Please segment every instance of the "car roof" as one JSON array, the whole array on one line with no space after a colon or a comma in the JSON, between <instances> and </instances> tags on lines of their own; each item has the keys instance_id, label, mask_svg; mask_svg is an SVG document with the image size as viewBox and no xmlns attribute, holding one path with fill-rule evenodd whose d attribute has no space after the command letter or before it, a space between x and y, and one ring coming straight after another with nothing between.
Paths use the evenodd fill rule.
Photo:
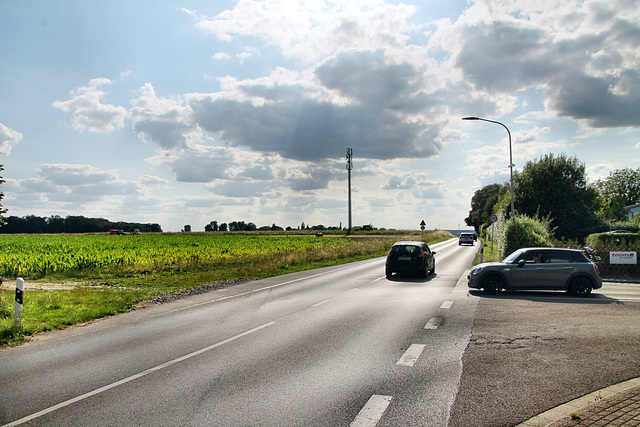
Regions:
<instances>
[{"instance_id":1,"label":"car roof","mask_svg":"<svg viewBox=\"0 0 640 427\"><path fill-rule=\"evenodd\" d=\"M543 250L567 251L572 252L582 252L582 251L578 249L564 248L544 247L531 247L529 248L520 248L519 251Z\"/></svg>"},{"instance_id":2,"label":"car roof","mask_svg":"<svg viewBox=\"0 0 640 427\"><path fill-rule=\"evenodd\" d=\"M394 243L394 245L392 246L416 245L420 246L418 245L426 244L425 242L417 241L401 241Z\"/></svg>"}]
</instances>

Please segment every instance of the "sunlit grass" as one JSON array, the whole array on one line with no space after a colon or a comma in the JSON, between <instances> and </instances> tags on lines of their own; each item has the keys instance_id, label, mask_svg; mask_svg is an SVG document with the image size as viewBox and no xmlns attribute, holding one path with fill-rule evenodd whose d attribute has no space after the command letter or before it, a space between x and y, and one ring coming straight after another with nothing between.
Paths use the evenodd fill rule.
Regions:
<instances>
[{"instance_id":1,"label":"sunlit grass","mask_svg":"<svg viewBox=\"0 0 640 427\"><path fill-rule=\"evenodd\" d=\"M495 262L499 261L499 251L498 246L496 242L487 241L481 239L479 242L485 243L483 247L482 246L482 251L479 250L476 255L474 262L474 266L482 262Z\"/></svg>"}]
</instances>

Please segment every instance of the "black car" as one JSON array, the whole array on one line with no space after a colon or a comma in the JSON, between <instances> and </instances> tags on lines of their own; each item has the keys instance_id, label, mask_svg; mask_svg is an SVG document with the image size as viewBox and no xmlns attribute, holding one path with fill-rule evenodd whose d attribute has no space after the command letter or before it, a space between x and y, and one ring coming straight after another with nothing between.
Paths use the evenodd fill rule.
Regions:
<instances>
[{"instance_id":1,"label":"black car","mask_svg":"<svg viewBox=\"0 0 640 427\"><path fill-rule=\"evenodd\" d=\"M417 273L426 278L429 273L435 273L435 251L432 252L425 242L413 241L402 241L395 243L387 255L385 271L387 277L391 277L393 273Z\"/></svg>"},{"instance_id":2,"label":"black car","mask_svg":"<svg viewBox=\"0 0 640 427\"><path fill-rule=\"evenodd\" d=\"M475 238L474 240L474 235L470 233L461 233L459 237L459 245L465 244L469 244L473 246L474 244Z\"/></svg>"}]
</instances>

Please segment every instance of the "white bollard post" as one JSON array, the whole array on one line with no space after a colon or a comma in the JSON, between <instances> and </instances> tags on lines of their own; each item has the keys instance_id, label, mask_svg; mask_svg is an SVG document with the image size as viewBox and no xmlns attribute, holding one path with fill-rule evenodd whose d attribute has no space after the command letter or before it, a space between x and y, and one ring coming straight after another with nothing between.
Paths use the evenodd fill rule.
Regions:
<instances>
[{"instance_id":1,"label":"white bollard post","mask_svg":"<svg viewBox=\"0 0 640 427\"><path fill-rule=\"evenodd\" d=\"M23 301L24 285L24 281L22 278L18 278L16 282L15 306L14 322L14 326L19 326L22 312Z\"/></svg>"}]
</instances>

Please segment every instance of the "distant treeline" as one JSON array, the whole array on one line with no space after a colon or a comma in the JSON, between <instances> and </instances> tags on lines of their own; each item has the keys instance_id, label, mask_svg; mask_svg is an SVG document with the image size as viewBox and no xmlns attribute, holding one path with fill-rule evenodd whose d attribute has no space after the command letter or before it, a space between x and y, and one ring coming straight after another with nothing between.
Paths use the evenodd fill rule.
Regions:
<instances>
[{"instance_id":1,"label":"distant treeline","mask_svg":"<svg viewBox=\"0 0 640 427\"><path fill-rule=\"evenodd\" d=\"M64 218L57 216L52 216L48 218L44 218L33 215L22 217L11 216L3 218L7 224L0 226L0 234L31 234L44 233L48 234L67 233L78 233L109 232L110 230L117 229L128 233L138 230L141 232L162 232L162 227L158 224L147 224L123 222L112 222L103 218L87 218L83 216L68 216Z\"/></svg>"},{"instance_id":2,"label":"distant treeline","mask_svg":"<svg viewBox=\"0 0 640 427\"><path fill-rule=\"evenodd\" d=\"M275 223L270 226L264 226L258 227L253 222L245 223L245 221L235 221L228 223L222 223L220 224L216 221L211 221L209 224L205 225L205 232L219 232L251 231L290 231L295 229L289 226L284 228L275 224ZM301 225L296 229L301 230L312 230L316 231L333 230L338 230L342 229L342 225L339 227L326 227L323 225L308 226L303 221ZM182 231L191 232L191 225L185 225ZM361 227L364 229L372 230L371 225Z\"/></svg>"}]
</instances>

